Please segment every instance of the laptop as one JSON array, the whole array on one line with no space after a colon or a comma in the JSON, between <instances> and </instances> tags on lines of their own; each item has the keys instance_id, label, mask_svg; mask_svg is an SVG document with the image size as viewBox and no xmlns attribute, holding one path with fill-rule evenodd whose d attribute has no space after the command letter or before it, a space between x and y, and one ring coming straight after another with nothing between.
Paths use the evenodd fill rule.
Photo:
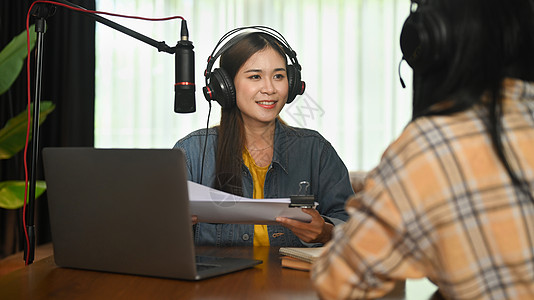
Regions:
<instances>
[{"instance_id":1,"label":"laptop","mask_svg":"<svg viewBox=\"0 0 534 300\"><path fill-rule=\"evenodd\" d=\"M205 256L195 255L187 186L187 177L184 152L178 149L115 149L69 148L43 148L43 160L47 191L55 263L61 267L188 280L200 280L249 268L263 262L258 260L240 258Z\"/></svg>"}]
</instances>

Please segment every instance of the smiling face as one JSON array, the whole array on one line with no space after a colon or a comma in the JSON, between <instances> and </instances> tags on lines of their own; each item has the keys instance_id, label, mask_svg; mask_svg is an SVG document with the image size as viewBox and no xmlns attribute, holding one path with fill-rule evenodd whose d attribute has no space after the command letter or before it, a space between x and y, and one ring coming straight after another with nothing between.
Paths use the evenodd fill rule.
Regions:
<instances>
[{"instance_id":1,"label":"smiling face","mask_svg":"<svg viewBox=\"0 0 534 300\"><path fill-rule=\"evenodd\" d=\"M234 79L237 106L241 112L243 120L246 125L257 126L272 125L286 102L288 97L288 83L285 57L280 56L280 53L269 47L264 49L253 54L241 67L238 71Z\"/></svg>"}]
</instances>

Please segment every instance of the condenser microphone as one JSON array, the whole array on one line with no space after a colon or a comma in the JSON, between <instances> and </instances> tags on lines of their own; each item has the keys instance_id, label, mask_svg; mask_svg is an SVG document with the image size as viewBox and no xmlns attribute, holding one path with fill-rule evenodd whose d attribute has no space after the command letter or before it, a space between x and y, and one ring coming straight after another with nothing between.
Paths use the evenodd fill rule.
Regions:
<instances>
[{"instance_id":1,"label":"condenser microphone","mask_svg":"<svg viewBox=\"0 0 534 300\"><path fill-rule=\"evenodd\" d=\"M175 89L175 96L174 111L177 113L190 113L196 111L195 100L195 79L194 56L193 45L191 41L189 41L189 36L186 21L182 19L181 34L181 38L177 43L175 50L175 79L176 81L174 91Z\"/></svg>"}]
</instances>

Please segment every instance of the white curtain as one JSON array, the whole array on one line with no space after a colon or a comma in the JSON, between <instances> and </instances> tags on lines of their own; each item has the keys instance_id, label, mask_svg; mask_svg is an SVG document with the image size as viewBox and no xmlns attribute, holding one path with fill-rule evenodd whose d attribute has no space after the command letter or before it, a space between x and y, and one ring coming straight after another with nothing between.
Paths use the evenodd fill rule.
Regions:
<instances>
[{"instance_id":1,"label":"white curtain","mask_svg":"<svg viewBox=\"0 0 534 300\"><path fill-rule=\"evenodd\" d=\"M302 68L302 78L307 84L306 93L284 108L281 115L288 124L317 130L331 142L350 170L368 170L376 164L385 148L401 131L411 117L411 71L405 62L401 66L401 74L408 87L403 90L399 82L398 66L401 56L399 38L403 23L409 12L410 1L384 0L129 0L99 0L97 10L148 17L183 16L187 21L191 40L195 48L196 88L196 112L192 114L174 114L174 57L99 23L96 32L97 45L95 146L105 148L170 148L179 139L195 129L206 127L208 104L202 93L207 58L222 35L233 28L251 25L266 25L281 32L295 51ZM158 41L164 41L170 46L174 46L180 35L180 20L153 22L106 17ZM220 107L214 102L209 126L219 123Z\"/></svg>"}]
</instances>

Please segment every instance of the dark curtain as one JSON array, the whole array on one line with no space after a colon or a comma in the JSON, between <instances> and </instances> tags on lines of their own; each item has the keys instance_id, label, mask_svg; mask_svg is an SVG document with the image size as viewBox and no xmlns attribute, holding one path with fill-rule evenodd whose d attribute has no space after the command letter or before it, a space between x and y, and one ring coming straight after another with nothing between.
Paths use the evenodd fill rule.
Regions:
<instances>
[{"instance_id":1,"label":"dark curtain","mask_svg":"<svg viewBox=\"0 0 534 300\"><path fill-rule=\"evenodd\" d=\"M90 147L94 145L94 109L95 55L95 22L88 17L62 7L57 7L55 14L47 19L47 30L44 36L42 86L42 101L51 101L57 106L40 128L40 148L55 146L71 146ZM25 30L26 16L32 0L1 0L0 5L0 49L4 48L14 36ZM0 258L22 250L24 243L24 236L22 220L22 209L14 210L0 209ZM23 71L8 92L0 96L0 127L4 126L7 120L26 109L27 98L26 63ZM51 242L46 193L35 201L35 213L36 245ZM0 160L0 181L11 180L24 180L23 152L15 157L7 160ZM71 0L70 2L88 9L95 9L95 0ZM34 100L35 56L35 48L31 54L32 101ZM39 154L38 180L44 180L42 168L42 158ZM36 23L32 17L29 24Z\"/></svg>"}]
</instances>

